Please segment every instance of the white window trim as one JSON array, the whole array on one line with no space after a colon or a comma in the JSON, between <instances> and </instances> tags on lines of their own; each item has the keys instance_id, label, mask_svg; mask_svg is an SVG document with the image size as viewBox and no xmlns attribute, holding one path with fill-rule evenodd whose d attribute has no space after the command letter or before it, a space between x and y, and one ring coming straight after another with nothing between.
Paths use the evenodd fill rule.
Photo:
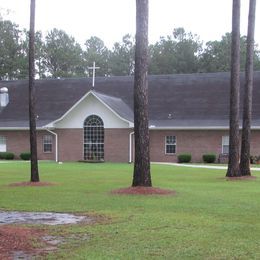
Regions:
<instances>
[{"instance_id":1,"label":"white window trim","mask_svg":"<svg viewBox=\"0 0 260 260\"><path fill-rule=\"evenodd\" d=\"M103 158L99 159L99 161L104 161L105 159L105 133L104 122L102 118L98 115L94 114L89 115L84 121L83 128L83 152L82 150L83 154L83 160L87 160L85 158L85 145L90 144L91 144L91 142L87 142L85 139L85 135L86 127L91 127L96 128L96 126L86 125L86 120L90 118L92 116L94 116L100 119L102 123L103 132L104 142L94 143L97 145L103 145ZM101 127L100 125L99 127Z\"/></svg>"},{"instance_id":2,"label":"white window trim","mask_svg":"<svg viewBox=\"0 0 260 260\"><path fill-rule=\"evenodd\" d=\"M44 134L42 143L43 147L43 153L53 153L53 136L51 135L47 135L49 134L45 135ZM51 144L51 151L45 151L45 144ZM45 136L50 136L51 138L51 143L45 143Z\"/></svg>"},{"instance_id":3,"label":"white window trim","mask_svg":"<svg viewBox=\"0 0 260 260\"><path fill-rule=\"evenodd\" d=\"M7 138L4 136L0 136L1 142L2 140L5 142L1 143L0 144L0 152L6 152L7 150Z\"/></svg>"},{"instance_id":4,"label":"white window trim","mask_svg":"<svg viewBox=\"0 0 260 260\"><path fill-rule=\"evenodd\" d=\"M176 135L170 135L166 135L164 141L165 151L165 155L176 155L177 153L177 139ZM168 144L166 143L167 139L168 136L174 136L175 138L175 153L167 153L167 147L166 149L167 145L174 145L172 144Z\"/></svg>"},{"instance_id":5,"label":"white window trim","mask_svg":"<svg viewBox=\"0 0 260 260\"><path fill-rule=\"evenodd\" d=\"M221 151L222 149L222 154L227 154L229 153L224 153L224 146L229 146L229 137L227 134L226 136L222 136L222 147ZM227 145L226 140L228 140L228 144Z\"/></svg>"}]
</instances>

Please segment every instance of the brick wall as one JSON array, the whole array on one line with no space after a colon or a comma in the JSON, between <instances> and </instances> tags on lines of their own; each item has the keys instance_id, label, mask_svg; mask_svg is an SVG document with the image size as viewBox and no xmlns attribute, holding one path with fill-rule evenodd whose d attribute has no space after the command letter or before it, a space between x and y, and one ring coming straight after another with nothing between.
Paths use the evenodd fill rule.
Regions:
<instances>
[{"instance_id":1,"label":"brick wall","mask_svg":"<svg viewBox=\"0 0 260 260\"><path fill-rule=\"evenodd\" d=\"M76 161L83 160L83 142L84 138L83 133L83 129L58 129L54 131L58 134L58 152L59 156L58 160L61 161Z\"/></svg>"},{"instance_id":2,"label":"brick wall","mask_svg":"<svg viewBox=\"0 0 260 260\"><path fill-rule=\"evenodd\" d=\"M23 131L19 130L21 131L0 131L0 135L5 136L6 138L7 151L14 153L16 159L20 159L19 156L22 152L27 152L30 150L29 137L29 131ZM46 131L38 131L37 134L37 148L38 158L42 160L55 160L55 140L53 137L53 149L52 153L44 153L43 150L43 136L46 135L51 135Z\"/></svg>"},{"instance_id":3,"label":"brick wall","mask_svg":"<svg viewBox=\"0 0 260 260\"><path fill-rule=\"evenodd\" d=\"M177 162L177 154L188 153L192 154L192 162L202 162L202 155L206 153L215 153L217 156L222 153L222 136L226 136L229 134L228 131L216 130L189 130L185 131L179 130L159 130L161 131L155 130L157 131L150 131L150 139L151 161L170 162ZM176 136L176 155L165 155L165 136L170 135ZM254 130L256 131L252 131L251 142L251 155L260 155L260 131Z\"/></svg>"},{"instance_id":4,"label":"brick wall","mask_svg":"<svg viewBox=\"0 0 260 260\"><path fill-rule=\"evenodd\" d=\"M129 135L132 131L128 129L105 129L105 161L116 162L128 162L129 160Z\"/></svg>"},{"instance_id":5,"label":"brick wall","mask_svg":"<svg viewBox=\"0 0 260 260\"><path fill-rule=\"evenodd\" d=\"M255 155L259 156L260 154L260 131L255 130L257 131L252 131L251 138L251 155Z\"/></svg>"},{"instance_id":6,"label":"brick wall","mask_svg":"<svg viewBox=\"0 0 260 260\"><path fill-rule=\"evenodd\" d=\"M84 154L83 144L84 140L83 129L59 129L55 131L58 135L59 143L58 152L59 150L59 161L76 161L83 160ZM105 138L104 142L105 161L112 162L128 162L129 152L129 133L132 131L128 129L105 129Z\"/></svg>"},{"instance_id":7,"label":"brick wall","mask_svg":"<svg viewBox=\"0 0 260 260\"><path fill-rule=\"evenodd\" d=\"M202 161L202 155L206 153L214 153L218 156L222 151L222 136L228 135L228 131L206 130L191 130L187 131L175 130L152 130L150 133L150 143L151 161L172 162L177 162L177 155L183 153L192 153L192 162L198 162ZM129 158L129 134L133 131L130 129L105 129L105 161L114 162L128 162ZM59 142L58 150L59 156L59 161L77 161L83 159L83 129L57 129L54 131L58 134ZM18 159L21 152L29 151L29 131L0 131L0 135L7 137L7 150L14 153ZM55 139L53 135L53 153L43 153L43 135L50 134L46 131L38 131L37 137L38 141L38 158L41 160L55 160ZM177 144L176 149L176 154L172 155L165 155L165 136L170 135L176 136L176 140ZM252 131L251 154L254 155L260 155L260 131Z\"/></svg>"}]
</instances>

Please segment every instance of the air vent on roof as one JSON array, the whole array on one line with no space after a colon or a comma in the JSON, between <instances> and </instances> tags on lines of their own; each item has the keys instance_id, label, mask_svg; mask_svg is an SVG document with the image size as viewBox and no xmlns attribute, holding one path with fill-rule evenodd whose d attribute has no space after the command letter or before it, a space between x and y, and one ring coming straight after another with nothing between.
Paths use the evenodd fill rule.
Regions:
<instances>
[{"instance_id":1,"label":"air vent on roof","mask_svg":"<svg viewBox=\"0 0 260 260\"><path fill-rule=\"evenodd\" d=\"M0 87L0 107L2 107L2 108L7 106L9 102L9 98L8 89L6 87L2 87L1 89Z\"/></svg>"},{"instance_id":2,"label":"air vent on roof","mask_svg":"<svg viewBox=\"0 0 260 260\"><path fill-rule=\"evenodd\" d=\"M170 112L168 115L168 119L172 119L173 116Z\"/></svg>"}]
</instances>

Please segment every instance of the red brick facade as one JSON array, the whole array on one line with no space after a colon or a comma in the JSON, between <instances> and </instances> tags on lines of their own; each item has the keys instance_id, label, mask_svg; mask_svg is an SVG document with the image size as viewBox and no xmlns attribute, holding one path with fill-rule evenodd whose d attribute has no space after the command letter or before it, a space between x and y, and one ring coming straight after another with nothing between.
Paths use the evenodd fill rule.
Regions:
<instances>
[{"instance_id":1,"label":"red brick facade","mask_svg":"<svg viewBox=\"0 0 260 260\"><path fill-rule=\"evenodd\" d=\"M222 136L228 135L228 131L216 130L152 130L150 133L150 143L151 161L158 162L177 162L177 155L183 153L188 153L192 154L192 162L198 162L202 161L202 155L206 153L214 153L218 156L222 151ZM104 145L105 161L112 162L129 162L129 136L133 129L105 129L105 141ZM83 129L56 129L55 131L58 135L58 161L76 161L83 160ZM1 131L0 135L6 137L7 147L7 151L15 153L16 158L19 158L20 153L29 151L29 131ZM55 138L53 135L53 149L52 153L43 153L43 135L52 135L46 131L38 131L38 157L42 160L55 160ZM260 155L260 131L252 131L252 136L251 155ZM176 136L176 154L168 155L165 152L165 136Z\"/></svg>"},{"instance_id":2,"label":"red brick facade","mask_svg":"<svg viewBox=\"0 0 260 260\"><path fill-rule=\"evenodd\" d=\"M116 162L128 162L129 160L129 136L132 131L129 129L105 129L105 157L105 161Z\"/></svg>"},{"instance_id":3,"label":"red brick facade","mask_svg":"<svg viewBox=\"0 0 260 260\"><path fill-rule=\"evenodd\" d=\"M157 130L153 131L150 131L150 141L151 161L158 162L177 162L177 158L178 154L186 153L190 153L192 156L192 162L202 162L202 155L208 153L214 153L218 157L222 152L222 136L228 136L228 131L222 130ZM251 155L260 155L260 131L254 130L256 131L252 131L251 144ZM176 154L170 155L165 154L165 136L176 136Z\"/></svg>"},{"instance_id":4,"label":"red brick facade","mask_svg":"<svg viewBox=\"0 0 260 260\"><path fill-rule=\"evenodd\" d=\"M6 137L6 143L7 151L11 152L15 154L15 159L19 159L20 154L24 152L28 152L30 150L29 139L29 131L16 130L14 131L0 131L0 135ZM53 152L51 153L44 153L43 150L43 136L45 135L49 135L51 134L45 131L38 131L37 136L37 145L38 143L37 151L39 159L44 160L55 160L55 146L54 137L53 140Z\"/></svg>"},{"instance_id":5,"label":"red brick facade","mask_svg":"<svg viewBox=\"0 0 260 260\"><path fill-rule=\"evenodd\" d=\"M58 129L54 131L58 134L58 160L61 161L76 161L83 160L83 129Z\"/></svg>"},{"instance_id":6,"label":"red brick facade","mask_svg":"<svg viewBox=\"0 0 260 260\"><path fill-rule=\"evenodd\" d=\"M55 131L58 135L58 141L59 161L76 161L83 160L84 152L83 146L84 138L83 133L83 129L59 129ZM105 161L112 162L128 162L129 154L129 135L132 130L126 129L105 129L105 141L104 145Z\"/></svg>"}]
</instances>

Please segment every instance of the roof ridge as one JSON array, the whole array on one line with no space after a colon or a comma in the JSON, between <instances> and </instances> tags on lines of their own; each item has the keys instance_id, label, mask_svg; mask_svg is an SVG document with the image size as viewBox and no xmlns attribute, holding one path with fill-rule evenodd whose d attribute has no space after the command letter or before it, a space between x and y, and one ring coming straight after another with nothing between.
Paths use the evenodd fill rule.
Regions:
<instances>
[{"instance_id":1,"label":"roof ridge","mask_svg":"<svg viewBox=\"0 0 260 260\"><path fill-rule=\"evenodd\" d=\"M99 91L94 90L90 90L90 92L92 92L96 94L104 96L109 97L113 99L115 99L123 101L125 103L123 99L119 97L112 96L101 92Z\"/></svg>"}]
</instances>

